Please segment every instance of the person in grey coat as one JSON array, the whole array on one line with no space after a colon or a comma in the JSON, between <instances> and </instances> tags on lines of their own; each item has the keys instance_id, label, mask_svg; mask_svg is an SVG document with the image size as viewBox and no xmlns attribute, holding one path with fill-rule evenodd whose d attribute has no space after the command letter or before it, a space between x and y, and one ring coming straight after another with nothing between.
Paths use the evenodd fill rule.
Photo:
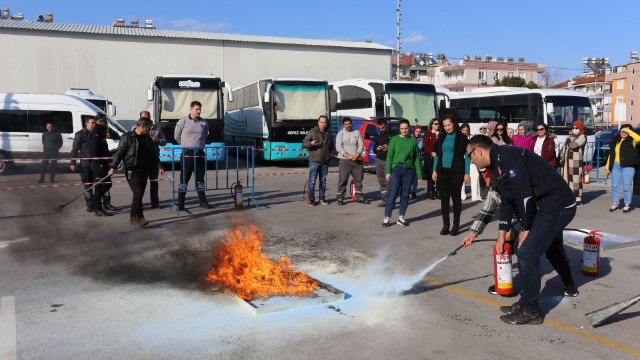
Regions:
<instances>
[{"instance_id":1,"label":"person in grey coat","mask_svg":"<svg viewBox=\"0 0 640 360\"><path fill-rule=\"evenodd\" d=\"M44 180L47 166L50 161L46 159L55 159L59 156L59 151L63 144L62 135L56 130L55 130L52 122L46 122L46 131L42 135L43 153L43 157L45 160L42 161L40 177L38 183L44 183ZM51 160L51 165L50 182L54 184L57 165L57 160Z\"/></svg>"},{"instance_id":2,"label":"person in grey coat","mask_svg":"<svg viewBox=\"0 0 640 360\"><path fill-rule=\"evenodd\" d=\"M370 203L364 199L362 182L363 178L364 170L363 162L361 156L364 147L362 137L358 130L354 130L352 126L352 120L348 117L343 118L343 129L336 135L336 148L338 152L339 164L339 179L337 193L338 205L344 205L344 196L350 175L353 180L355 188L355 194L358 203L365 204Z\"/></svg>"},{"instance_id":3,"label":"person in grey coat","mask_svg":"<svg viewBox=\"0 0 640 360\"><path fill-rule=\"evenodd\" d=\"M320 180L319 199L319 204L328 205L329 203L325 200L326 180L328 172L328 166L331 159L334 147L331 133L328 127L328 118L323 115L319 117L317 126L308 131L302 143L303 148L308 149L309 159L309 175L308 200L310 206L315 206L315 185L316 179L319 175Z\"/></svg>"},{"instance_id":4,"label":"person in grey coat","mask_svg":"<svg viewBox=\"0 0 640 360\"><path fill-rule=\"evenodd\" d=\"M149 172L150 187L150 191L151 209L162 209L162 207L159 203L159 189L158 174L160 169L154 169ZM159 155L160 151L160 146L165 146L167 142L165 135L162 130L157 124L153 124L150 133L149 133L151 137L156 148L156 151ZM150 115L149 111L140 111L140 118L150 119ZM131 127L131 131L134 131L137 125Z\"/></svg>"}]
</instances>

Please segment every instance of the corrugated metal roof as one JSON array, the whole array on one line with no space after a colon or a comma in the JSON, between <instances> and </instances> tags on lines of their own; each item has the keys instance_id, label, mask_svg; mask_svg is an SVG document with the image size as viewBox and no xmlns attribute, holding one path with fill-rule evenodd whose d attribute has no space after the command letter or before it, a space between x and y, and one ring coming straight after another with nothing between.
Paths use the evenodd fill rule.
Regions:
<instances>
[{"instance_id":1,"label":"corrugated metal roof","mask_svg":"<svg viewBox=\"0 0 640 360\"><path fill-rule=\"evenodd\" d=\"M0 20L0 28L11 29L25 29L43 31L52 31L111 35L134 36L157 37L211 40L263 43L284 44L312 46L354 48L384 50L392 51L392 48L376 43L349 41L326 40L249 35L205 32L170 30L124 27L103 26L38 22L7 20Z\"/></svg>"}]
</instances>

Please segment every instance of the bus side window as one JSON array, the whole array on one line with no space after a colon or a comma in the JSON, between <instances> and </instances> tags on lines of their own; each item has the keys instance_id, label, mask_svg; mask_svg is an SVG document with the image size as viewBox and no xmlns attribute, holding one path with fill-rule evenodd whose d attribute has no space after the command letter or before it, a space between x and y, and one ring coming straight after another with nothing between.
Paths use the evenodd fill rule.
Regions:
<instances>
[{"instance_id":1,"label":"bus side window","mask_svg":"<svg viewBox=\"0 0 640 360\"><path fill-rule=\"evenodd\" d=\"M337 94L335 90L334 89L330 89L329 92L330 111L330 112L334 112L336 111L337 99Z\"/></svg>"},{"instance_id":2,"label":"bus side window","mask_svg":"<svg viewBox=\"0 0 640 360\"><path fill-rule=\"evenodd\" d=\"M378 136L378 131L376 126L374 125L367 125L365 129L365 133L364 138L368 140L369 140Z\"/></svg>"}]
</instances>

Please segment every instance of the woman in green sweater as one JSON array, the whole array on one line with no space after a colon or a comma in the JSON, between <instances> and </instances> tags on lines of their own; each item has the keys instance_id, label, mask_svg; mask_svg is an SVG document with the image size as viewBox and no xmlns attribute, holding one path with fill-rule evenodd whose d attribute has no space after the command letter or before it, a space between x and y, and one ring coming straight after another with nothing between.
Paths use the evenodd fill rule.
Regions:
<instances>
[{"instance_id":1,"label":"woman in green sweater","mask_svg":"<svg viewBox=\"0 0 640 360\"><path fill-rule=\"evenodd\" d=\"M386 166L386 178L389 182L389 191L385 209L385 215L382 226L386 227L390 225L390 218L400 187L402 190L399 212L397 223L402 226L408 226L408 222L403 218L407 209L409 200L409 194L414 180L417 175L418 181L422 181L422 176L420 160L420 151L416 139L410 136L410 125L408 120L402 119L399 126L400 135L392 137L388 147Z\"/></svg>"}]
</instances>

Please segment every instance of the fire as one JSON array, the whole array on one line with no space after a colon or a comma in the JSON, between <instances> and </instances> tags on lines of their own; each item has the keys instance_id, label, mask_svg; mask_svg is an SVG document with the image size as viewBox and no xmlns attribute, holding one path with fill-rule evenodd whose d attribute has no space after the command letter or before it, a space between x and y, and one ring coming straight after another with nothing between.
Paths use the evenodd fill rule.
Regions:
<instances>
[{"instance_id":1,"label":"fire","mask_svg":"<svg viewBox=\"0 0 640 360\"><path fill-rule=\"evenodd\" d=\"M316 290L318 285L314 279L296 270L291 264L291 260L287 257L282 256L277 263L267 258L265 254L261 252L261 246L266 242L266 238L257 226L246 223L239 219L234 219L234 225L222 236L222 242L215 247L211 268L204 279L234 293L245 300L250 300L275 295L285 295L304 296Z\"/></svg>"}]
</instances>

